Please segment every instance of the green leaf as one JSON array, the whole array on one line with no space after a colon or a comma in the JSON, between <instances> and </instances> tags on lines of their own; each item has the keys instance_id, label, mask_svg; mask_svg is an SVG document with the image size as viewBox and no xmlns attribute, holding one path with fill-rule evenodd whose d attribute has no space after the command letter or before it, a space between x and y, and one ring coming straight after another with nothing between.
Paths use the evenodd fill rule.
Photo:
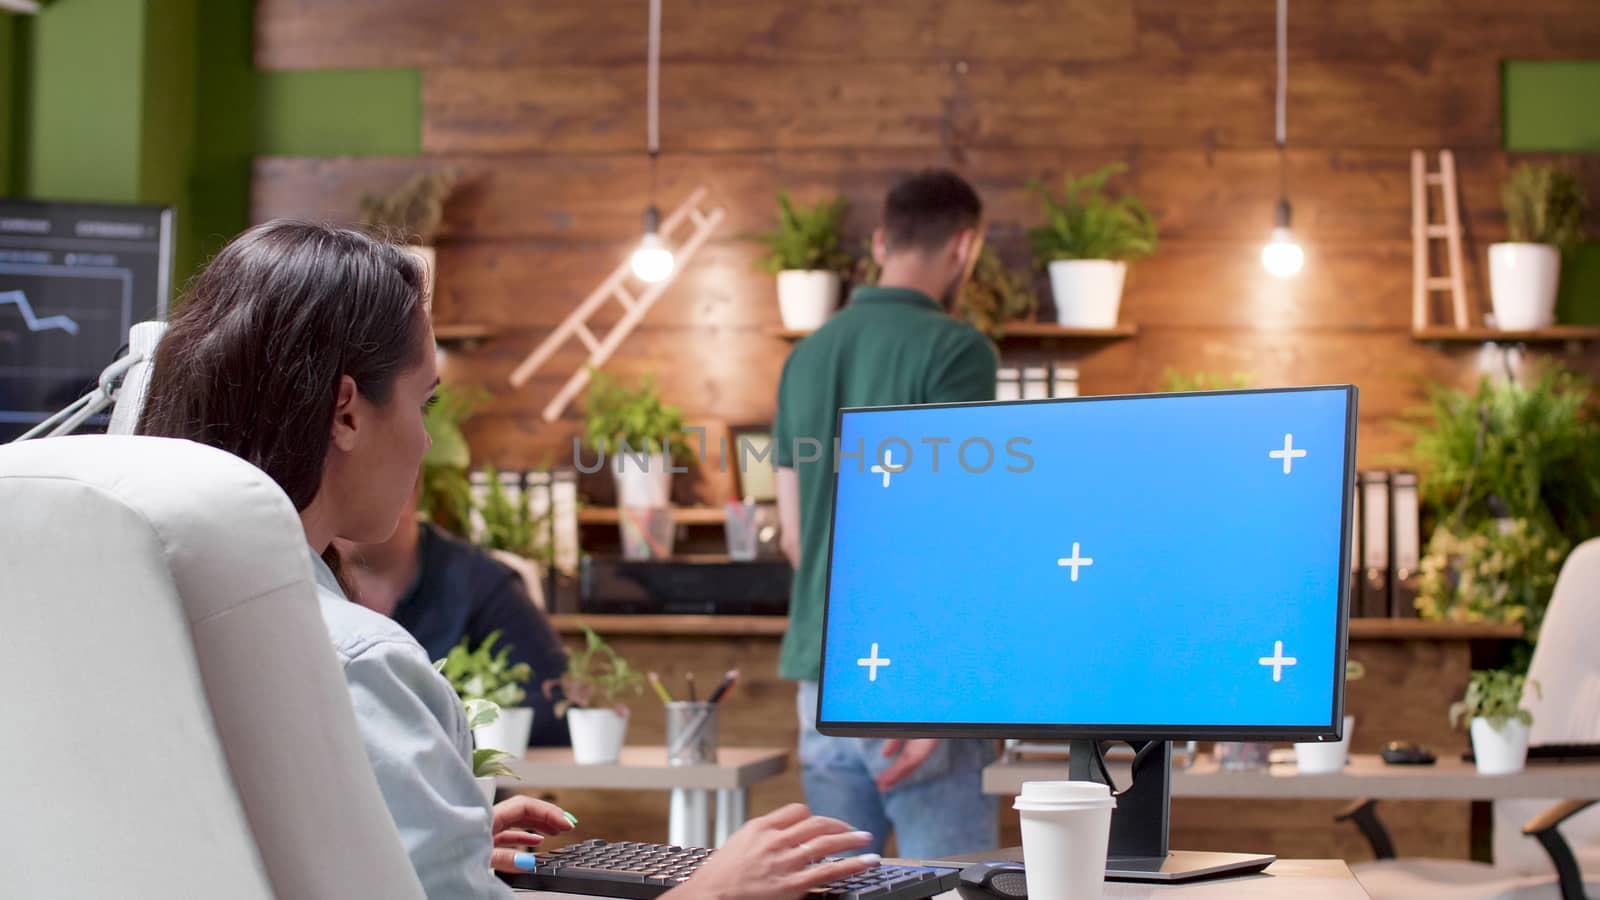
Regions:
<instances>
[{"instance_id":1,"label":"green leaf","mask_svg":"<svg viewBox=\"0 0 1600 900\"><path fill-rule=\"evenodd\" d=\"M1042 267L1053 261L1083 259L1132 260L1151 255L1157 248L1157 233L1153 217L1136 197L1126 194L1113 200L1105 195L1105 189L1111 177L1129 170L1124 162L1110 164L1083 176L1064 178L1059 200L1039 179L1030 180L1026 188L1040 199L1045 215L1045 225L1028 230L1028 239L1037 264Z\"/></svg>"},{"instance_id":2,"label":"green leaf","mask_svg":"<svg viewBox=\"0 0 1600 900\"><path fill-rule=\"evenodd\" d=\"M506 762L514 758L510 754L496 748L478 748L473 751L473 769L475 777L511 777L516 775Z\"/></svg>"}]
</instances>

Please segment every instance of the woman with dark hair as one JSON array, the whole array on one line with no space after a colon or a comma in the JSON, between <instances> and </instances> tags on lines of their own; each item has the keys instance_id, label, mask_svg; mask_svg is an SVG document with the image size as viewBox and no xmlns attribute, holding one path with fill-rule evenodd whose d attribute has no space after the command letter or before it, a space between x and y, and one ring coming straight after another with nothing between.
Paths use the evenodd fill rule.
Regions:
<instances>
[{"instance_id":1,"label":"woman with dark hair","mask_svg":"<svg viewBox=\"0 0 1600 900\"><path fill-rule=\"evenodd\" d=\"M393 534L428 445L421 414L438 384L421 265L405 251L355 231L277 220L251 229L227 246L193 282L157 351L139 433L189 439L231 452L261 469L281 486L299 511L316 575L321 610L345 674L368 757L422 885L431 898L499 897L509 892L490 872L530 869L533 857L519 849L573 827L559 807L521 796L490 807L483 799L471 772L472 743L460 703L419 646L398 624L349 600L340 582L334 539L378 543ZM680 898L797 899L817 885L864 870L878 861L872 855L810 866L813 860L861 848L871 837L794 805L749 823L688 882L670 893Z\"/></svg>"}]
</instances>

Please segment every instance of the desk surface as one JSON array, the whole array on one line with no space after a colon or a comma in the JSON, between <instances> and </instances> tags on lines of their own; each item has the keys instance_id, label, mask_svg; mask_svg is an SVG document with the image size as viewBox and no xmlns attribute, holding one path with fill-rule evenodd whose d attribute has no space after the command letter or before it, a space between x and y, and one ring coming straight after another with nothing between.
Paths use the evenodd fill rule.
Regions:
<instances>
[{"instance_id":1,"label":"desk surface","mask_svg":"<svg viewBox=\"0 0 1600 900\"><path fill-rule=\"evenodd\" d=\"M782 773L787 767L789 751L772 748L719 748L717 765L668 766L664 746L623 747L620 763L607 765L577 765L569 748L532 748L521 760L507 761L516 778L502 777L498 782L501 787L516 787L648 790L665 790L679 788L701 790L739 790Z\"/></svg>"},{"instance_id":2,"label":"desk surface","mask_svg":"<svg viewBox=\"0 0 1600 900\"><path fill-rule=\"evenodd\" d=\"M1191 768L1173 770L1172 795L1176 797L1305 798L1349 798L1362 797L1399 799L1482 800L1529 798L1600 797L1600 762L1533 764L1519 774L1495 776L1478 775L1474 764L1447 757L1430 766L1390 766L1375 755L1354 755L1342 773L1304 776L1292 763L1275 764L1265 771L1223 771L1210 756L1202 757ZM997 762L983 771L983 787L986 794L1017 795L1024 781L1065 779L1065 760L1025 760ZM1126 768L1111 764L1115 778L1126 778Z\"/></svg>"},{"instance_id":3,"label":"desk surface","mask_svg":"<svg viewBox=\"0 0 1600 900\"><path fill-rule=\"evenodd\" d=\"M1171 898L1178 900L1278 900L1291 897L1301 900L1368 900L1368 896L1342 860L1280 860L1258 875L1164 886L1135 883L1107 882L1104 895L1107 900L1137 900ZM593 900L569 894L526 891L517 891L520 896L554 899ZM959 895L953 891L939 896L938 900L959 900Z\"/></svg>"}]
</instances>

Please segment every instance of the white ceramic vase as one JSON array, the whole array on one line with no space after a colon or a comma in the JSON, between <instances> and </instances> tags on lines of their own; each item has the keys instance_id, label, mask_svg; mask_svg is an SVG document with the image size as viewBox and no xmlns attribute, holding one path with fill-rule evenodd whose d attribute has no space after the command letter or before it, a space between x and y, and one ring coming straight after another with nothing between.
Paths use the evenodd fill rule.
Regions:
<instances>
[{"instance_id":1,"label":"white ceramic vase","mask_svg":"<svg viewBox=\"0 0 1600 900\"><path fill-rule=\"evenodd\" d=\"M498 749L520 759L527 752L534 711L531 707L501 708L499 718L493 723L473 729L476 747Z\"/></svg>"},{"instance_id":2,"label":"white ceramic vase","mask_svg":"<svg viewBox=\"0 0 1600 900\"><path fill-rule=\"evenodd\" d=\"M670 505L672 471L670 457L661 453L653 453L642 456L637 453L621 452L613 457L612 464L618 507L664 508Z\"/></svg>"},{"instance_id":3,"label":"white ceramic vase","mask_svg":"<svg viewBox=\"0 0 1600 900\"><path fill-rule=\"evenodd\" d=\"M1532 330L1553 326L1561 262L1560 249L1552 245L1524 243L1496 243L1489 246L1490 288L1496 327L1502 330Z\"/></svg>"},{"instance_id":4,"label":"white ceramic vase","mask_svg":"<svg viewBox=\"0 0 1600 900\"><path fill-rule=\"evenodd\" d=\"M837 272L818 270L784 270L777 274L777 290L781 317L784 328L792 330L813 330L823 325L837 308L841 284L840 276Z\"/></svg>"},{"instance_id":5,"label":"white ceramic vase","mask_svg":"<svg viewBox=\"0 0 1600 900\"><path fill-rule=\"evenodd\" d=\"M493 776L482 776L475 779L484 798L486 803L493 805L496 788L496 778Z\"/></svg>"},{"instance_id":6,"label":"white ceramic vase","mask_svg":"<svg viewBox=\"0 0 1600 900\"><path fill-rule=\"evenodd\" d=\"M628 722L627 717L614 709L586 709L572 708L567 711L571 739L575 762L582 765L611 764L618 761L625 736Z\"/></svg>"},{"instance_id":7,"label":"white ceramic vase","mask_svg":"<svg viewBox=\"0 0 1600 900\"><path fill-rule=\"evenodd\" d=\"M1059 325L1080 328L1111 328L1116 326L1127 268L1126 262L1105 260L1058 260L1050 263L1048 269Z\"/></svg>"},{"instance_id":8,"label":"white ceramic vase","mask_svg":"<svg viewBox=\"0 0 1600 900\"><path fill-rule=\"evenodd\" d=\"M1300 772L1307 774L1327 774L1342 771L1348 759L1348 750L1355 722L1354 717L1346 716L1343 721L1342 738L1335 742L1298 742L1294 744L1297 766Z\"/></svg>"},{"instance_id":9,"label":"white ceramic vase","mask_svg":"<svg viewBox=\"0 0 1600 900\"><path fill-rule=\"evenodd\" d=\"M1476 717L1471 721L1470 732L1474 755L1479 773L1485 775L1512 774L1523 770L1526 759L1529 737L1529 727L1518 720L1509 720L1500 728L1494 728L1486 718Z\"/></svg>"}]
</instances>

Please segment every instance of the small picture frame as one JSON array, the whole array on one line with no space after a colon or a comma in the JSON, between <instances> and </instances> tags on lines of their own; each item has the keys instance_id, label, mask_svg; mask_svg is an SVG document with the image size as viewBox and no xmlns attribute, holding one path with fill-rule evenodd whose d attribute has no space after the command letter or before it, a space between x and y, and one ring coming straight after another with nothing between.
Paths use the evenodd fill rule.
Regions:
<instances>
[{"instance_id":1,"label":"small picture frame","mask_svg":"<svg viewBox=\"0 0 1600 900\"><path fill-rule=\"evenodd\" d=\"M734 500L750 499L759 504L776 502L776 453L775 440L771 423L741 425L729 424L728 429L728 443L724 464L733 474Z\"/></svg>"}]
</instances>

